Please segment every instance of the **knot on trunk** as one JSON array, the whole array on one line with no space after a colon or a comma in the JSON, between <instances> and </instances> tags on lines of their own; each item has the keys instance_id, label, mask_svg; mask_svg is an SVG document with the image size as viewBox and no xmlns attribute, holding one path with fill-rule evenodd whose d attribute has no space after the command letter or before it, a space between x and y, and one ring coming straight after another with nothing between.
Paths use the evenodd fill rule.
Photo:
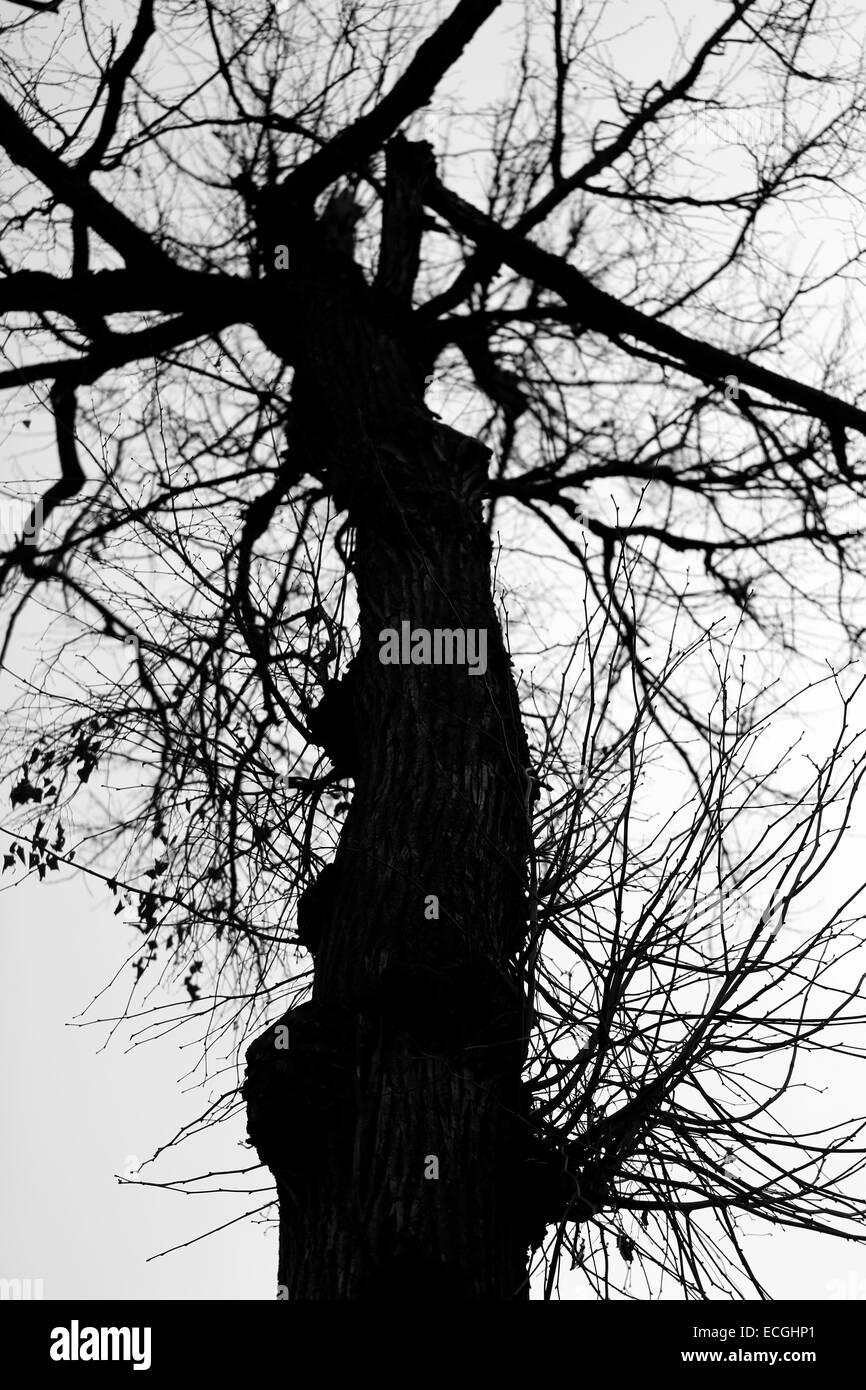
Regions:
<instances>
[{"instance_id":1,"label":"knot on trunk","mask_svg":"<svg viewBox=\"0 0 866 1390\"><path fill-rule=\"evenodd\" d=\"M358 755L358 734L355 708L357 685L357 669L353 661L342 678L326 680L321 701L307 714L307 727L315 742L328 756L338 777L357 775Z\"/></svg>"},{"instance_id":2,"label":"knot on trunk","mask_svg":"<svg viewBox=\"0 0 866 1390\"><path fill-rule=\"evenodd\" d=\"M354 1068L356 1017L349 1009L309 1002L290 1010L251 1044L246 1054L246 1073L241 1093L247 1107L247 1133L262 1162L288 1187L297 1187L318 1173L334 1155L344 1149L348 1124L350 1133L354 1108Z\"/></svg>"},{"instance_id":3,"label":"knot on trunk","mask_svg":"<svg viewBox=\"0 0 866 1390\"><path fill-rule=\"evenodd\" d=\"M300 896L297 907L297 936L299 944L313 955L318 951L324 929L332 920L340 876L333 865L326 865L315 880Z\"/></svg>"}]
</instances>

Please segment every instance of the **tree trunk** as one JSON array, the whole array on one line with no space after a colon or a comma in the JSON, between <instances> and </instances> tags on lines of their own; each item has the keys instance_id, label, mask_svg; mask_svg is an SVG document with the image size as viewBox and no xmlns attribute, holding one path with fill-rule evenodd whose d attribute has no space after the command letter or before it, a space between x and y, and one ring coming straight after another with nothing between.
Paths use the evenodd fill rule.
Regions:
<instances>
[{"instance_id":1,"label":"tree trunk","mask_svg":"<svg viewBox=\"0 0 866 1390\"><path fill-rule=\"evenodd\" d=\"M525 1000L519 960L527 929L525 875L529 845L527 746L491 588L491 548L481 509L488 450L437 421L426 408L405 305L412 229L402 264L386 228L382 258L387 282L371 289L323 220L292 243L294 385L288 434L293 461L322 478L355 531L352 564L360 610L360 645L347 675L329 689L309 725L340 771L354 777L354 794L334 860L300 899L299 933L315 958L313 999L291 1011L250 1047L246 1088L250 1137L276 1177L280 1202L279 1285L291 1299L423 1298L524 1299L532 1219L523 1196L528 1110L520 1073L526 1056ZM380 633L408 622L412 629L484 630L488 661L483 675L464 665L387 665L380 660ZM282 331L277 323L258 326L263 339L276 348Z\"/></svg>"}]
</instances>

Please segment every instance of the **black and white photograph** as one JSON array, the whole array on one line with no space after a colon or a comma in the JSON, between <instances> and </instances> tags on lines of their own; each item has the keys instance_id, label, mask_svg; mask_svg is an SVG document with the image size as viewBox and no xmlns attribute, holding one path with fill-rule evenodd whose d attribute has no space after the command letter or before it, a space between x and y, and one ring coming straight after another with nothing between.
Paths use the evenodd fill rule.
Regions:
<instances>
[{"instance_id":1,"label":"black and white photograph","mask_svg":"<svg viewBox=\"0 0 866 1390\"><path fill-rule=\"evenodd\" d=\"M700 1381L704 1364L810 1365L817 1380L861 1359L866 1244L866 0L0 0L0 1333L29 1373L80 1375L239 1374L304 1334L339 1344L345 1315L294 1304L379 1303L394 1353L407 1331L389 1310L410 1303L437 1341L467 1316L432 1304L576 1302L553 1340L567 1370L610 1374L599 1347L621 1343L621 1368Z\"/></svg>"}]
</instances>

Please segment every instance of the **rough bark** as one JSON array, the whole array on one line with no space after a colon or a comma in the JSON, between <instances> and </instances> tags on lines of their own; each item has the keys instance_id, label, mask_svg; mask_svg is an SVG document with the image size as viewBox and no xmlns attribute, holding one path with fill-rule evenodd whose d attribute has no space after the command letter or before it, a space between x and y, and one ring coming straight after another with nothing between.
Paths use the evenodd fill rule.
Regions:
<instances>
[{"instance_id":1,"label":"rough bark","mask_svg":"<svg viewBox=\"0 0 866 1390\"><path fill-rule=\"evenodd\" d=\"M280 1201L280 1282L290 1298L525 1298L527 1258L536 1220L525 1197L528 1115L521 1073L526 1050L523 989L517 962L526 931L525 868L528 854L527 751L513 676L491 594L491 546L481 510L488 451L437 420L425 406L407 309L420 230L409 185L393 164L409 152L399 145L388 174L395 192L376 285L370 288L349 255L344 228L299 213L291 246L296 366L288 444L305 468L322 478L354 529L352 563L360 610L360 646L348 675L330 689L311 725L336 764L354 778L354 794L334 860L300 902L299 927L315 961L313 998L278 1021L248 1052L247 1101L250 1137L276 1177ZM405 621L427 629L487 629L488 661L484 676L459 665L382 665L379 632ZM281 331L277 311L258 331L278 351ZM278 1023L289 1028L288 1051L275 1046Z\"/></svg>"}]
</instances>

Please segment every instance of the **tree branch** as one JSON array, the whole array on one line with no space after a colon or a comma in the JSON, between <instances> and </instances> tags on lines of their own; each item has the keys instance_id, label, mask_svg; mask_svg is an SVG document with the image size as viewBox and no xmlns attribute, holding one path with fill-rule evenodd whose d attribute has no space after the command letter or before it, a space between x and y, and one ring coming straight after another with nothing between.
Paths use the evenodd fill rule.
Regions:
<instances>
[{"instance_id":1,"label":"tree branch","mask_svg":"<svg viewBox=\"0 0 866 1390\"><path fill-rule=\"evenodd\" d=\"M574 321L614 341L624 336L663 353L688 374L709 385L717 385L727 376L824 421L837 434L846 427L866 435L866 412L821 390L751 362L748 358L695 339L625 303L594 285L587 277L555 255L499 225L495 221L448 189L438 179L430 181L423 194L426 205L444 217L455 229L496 254L499 260L531 281L556 293L574 314Z\"/></svg>"},{"instance_id":2,"label":"tree branch","mask_svg":"<svg viewBox=\"0 0 866 1390\"><path fill-rule=\"evenodd\" d=\"M153 0L142 0L130 39L117 61L110 68L105 79L108 94L99 130L91 146L77 163L78 172L88 174L97 168L115 133L122 108L125 86L143 52L148 40L154 34L153 9Z\"/></svg>"},{"instance_id":3,"label":"tree branch","mask_svg":"<svg viewBox=\"0 0 866 1390\"><path fill-rule=\"evenodd\" d=\"M175 264L154 242L151 237L91 186L85 176L69 167L33 134L24 120L4 98L0 96L0 145L17 165L31 173L62 203L83 218L87 225L120 254L128 264L148 268L151 273L171 274L177 271Z\"/></svg>"},{"instance_id":4,"label":"tree branch","mask_svg":"<svg viewBox=\"0 0 866 1390\"><path fill-rule=\"evenodd\" d=\"M339 176L368 158L384 144L410 115L429 101L439 83L483 24L499 6L501 0L460 0L451 14L421 46L405 71L373 110L352 123L289 175L278 191L282 202L311 201Z\"/></svg>"},{"instance_id":5,"label":"tree branch","mask_svg":"<svg viewBox=\"0 0 866 1390\"><path fill-rule=\"evenodd\" d=\"M250 286L240 278L202 274L177 268L166 278L148 278L129 270L105 270L65 279L42 271L17 271L0 278L0 313L54 311L75 320L81 313L118 314L135 310L164 312L203 309L213 305L215 301L233 304L239 314L244 304L249 304Z\"/></svg>"},{"instance_id":6,"label":"tree branch","mask_svg":"<svg viewBox=\"0 0 866 1390\"><path fill-rule=\"evenodd\" d=\"M592 157L569 176L557 178L552 188L522 215L512 230L524 236L548 217L572 192L586 188L591 179L614 164L631 148L637 138L670 106L686 97L700 76L708 59L754 4L756 0L735 0L731 14L710 35L680 78L669 88L662 87L659 95L651 100L643 99L639 110L624 126L615 138L593 153ZM430 304L430 311L439 314L461 303L475 284L481 279L495 274L499 264L483 256L475 256L466 264L450 286Z\"/></svg>"},{"instance_id":7,"label":"tree branch","mask_svg":"<svg viewBox=\"0 0 866 1390\"><path fill-rule=\"evenodd\" d=\"M225 311L215 306L210 313L184 314L138 332L125 335L111 334L91 353L85 356L25 365L0 372L0 391L52 378L60 386L72 386L92 383L105 373L138 359L151 357L216 331L227 323Z\"/></svg>"},{"instance_id":8,"label":"tree branch","mask_svg":"<svg viewBox=\"0 0 866 1390\"><path fill-rule=\"evenodd\" d=\"M58 12L60 0L7 0L7 3L11 3L38 13L43 12L50 12L54 13Z\"/></svg>"}]
</instances>

